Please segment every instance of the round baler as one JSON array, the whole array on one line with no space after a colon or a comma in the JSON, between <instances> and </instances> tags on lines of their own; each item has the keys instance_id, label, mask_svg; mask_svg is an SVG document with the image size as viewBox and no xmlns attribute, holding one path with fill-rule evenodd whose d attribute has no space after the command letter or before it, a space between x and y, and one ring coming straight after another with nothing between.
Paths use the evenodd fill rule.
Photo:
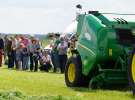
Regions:
<instances>
[{"instance_id":1,"label":"round baler","mask_svg":"<svg viewBox=\"0 0 135 100\"><path fill-rule=\"evenodd\" d=\"M76 34L78 38L76 45L76 49L71 51L73 52L72 56L68 59L65 69L65 81L67 86L72 87L80 86L89 84L89 87L93 88L109 86L127 86L130 81L131 86L135 89L135 46L134 48L135 42L135 22L129 22L122 18L113 18L113 20L110 20L102 14L97 11L89 11L89 13L87 14L82 14L78 15L77 20L78 21L77 32Z\"/></svg>"}]
</instances>

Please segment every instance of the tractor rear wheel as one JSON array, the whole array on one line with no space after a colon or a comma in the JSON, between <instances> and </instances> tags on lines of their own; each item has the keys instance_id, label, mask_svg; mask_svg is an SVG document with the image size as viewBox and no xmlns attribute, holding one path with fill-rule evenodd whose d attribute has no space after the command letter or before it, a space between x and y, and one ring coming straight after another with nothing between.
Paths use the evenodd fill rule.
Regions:
<instances>
[{"instance_id":1,"label":"tractor rear wheel","mask_svg":"<svg viewBox=\"0 0 135 100\"><path fill-rule=\"evenodd\" d=\"M135 89L135 48L134 48L131 53L131 55L129 59L128 72L128 77L130 84L134 91Z\"/></svg>"},{"instance_id":2,"label":"tractor rear wheel","mask_svg":"<svg viewBox=\"0 0 135 100\"><path fill-rule=\"evenodd\" d=\"M83 85L82 84L82 66L81 61L79 57L79 55L78 57L77 55L72 57L68 60L65 70L65 79L66 85L70 87L75 87Z\"/></svg>"}]
</instances>

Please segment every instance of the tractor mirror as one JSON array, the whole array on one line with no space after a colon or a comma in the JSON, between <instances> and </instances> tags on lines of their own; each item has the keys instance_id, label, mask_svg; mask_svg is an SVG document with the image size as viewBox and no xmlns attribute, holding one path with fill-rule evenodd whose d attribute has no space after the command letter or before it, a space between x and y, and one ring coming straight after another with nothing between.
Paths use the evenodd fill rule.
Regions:
<instances>
[{"instance_id":1,"label":"tractor mirror","mask_svg":"<svg viewBox=\"0 0 135 100\"><path fill-rule=\"evenodd\" d=\"M82 9L82 5L79 4L75 6L77 7L75 8Z\"/></svg>"}]
</instances>

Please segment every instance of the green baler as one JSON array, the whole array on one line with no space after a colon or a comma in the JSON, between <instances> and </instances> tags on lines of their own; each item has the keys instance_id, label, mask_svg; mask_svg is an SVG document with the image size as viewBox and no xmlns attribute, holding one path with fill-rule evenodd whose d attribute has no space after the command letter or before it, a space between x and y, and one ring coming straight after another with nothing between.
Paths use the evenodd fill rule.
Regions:
<instances>
[{"instance_id":1,"label":"green baler","mask_svg":"<svg viewBox=\"0 0 135 100\"><path fill-rule=\"evenodd\" d=\"M135 50L134 46L135 42L135 22L129 22L122 18L116 18L112 21L108 19L102 14L97 11L89 11L89 13L87 14L82 14L78 15L77 22L78 20L77 32L78 40L76 44L76 49L72 51L73 55L68 59L65 71L65 79L66 85L70 87L74 86L78 86L85 85L89 83L90 88L94 88L106 86L123 86L128 85L129 81L134 89L135 89Z\"/></svg>"}]
</instances>

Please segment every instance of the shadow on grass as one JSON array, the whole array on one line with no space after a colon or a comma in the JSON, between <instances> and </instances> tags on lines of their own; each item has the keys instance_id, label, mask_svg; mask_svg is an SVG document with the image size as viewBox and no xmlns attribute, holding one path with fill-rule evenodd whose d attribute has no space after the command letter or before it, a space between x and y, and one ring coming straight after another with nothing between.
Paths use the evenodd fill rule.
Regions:
<instances>
[{"instance_id":1,"label":"shadow on grass","mask_svg":"<svg viewBox=\"0 0 135 100\"><path fill-rule=\"evenodd\" d=\"M122 85L124 86L120 85L116 85L118 86L112 85L108 86L105 86L101 89L104 90L111 90L109 91L113 90L121 92L124 92L131 91L131 87L127 85Z\"/></svg>"},{"instance_id":2,"label":"shadow on grass","mask_svg":"<svg viewBox=\"0 0 135 100\"><path fill-rule=\"evenodd\" d=\"M113 86L108 86L98 87L97 89L93 89L86 87L88 86L84 87L69 87L72 89L76 91L83 92L95 92L99 90L101 90L108 91L106 90L111 91L111 90L114 91L124 92L131 91L132 90L130 86L117 86L111 85Z\"/></svg>"},{"instance_id":3,"label":"shadow on grass","mask_svg":"<svg viewBox=\"0 0 135 100\"><path fill-rule=\"evenodd\" d=\"M78 92L83 92L81 93L85 92L84 93L86 92L95 93L99 91L112 91L123 92L127 93L125 92L131 92L131 94L133 97L134 99L135 96L133 96L131 91L132 91L130 87L126 87L122 88L118 87L107 87L94 89L83 87L70 87L71 89Z\"/></svg>"},{"instance_id":4,"label":"shadow on grass","mask_svg":"<svg viewBox=\"0 0 135 100\"><path fill-rule=\"evenodd\" d=\"M81 87L72 87L71 89L78 92L87 92L96 93L98 90L95 89L95 90L87 88Z\"/></svg>"}]
</instances>

